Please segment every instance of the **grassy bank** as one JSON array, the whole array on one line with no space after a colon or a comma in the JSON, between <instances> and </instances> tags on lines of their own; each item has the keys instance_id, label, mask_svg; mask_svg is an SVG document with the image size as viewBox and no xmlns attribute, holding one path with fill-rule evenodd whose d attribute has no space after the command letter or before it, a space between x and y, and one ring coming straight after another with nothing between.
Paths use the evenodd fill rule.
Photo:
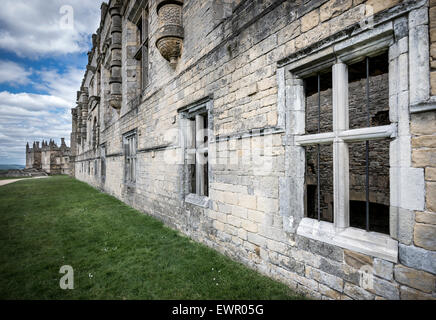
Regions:
<instances>
[{"instance_id":1,"label":"grassy bank","mask_svg":"<svg viewBox=\"0 0 436 320\"><path fill-rule=\"evenodd\" d=\"M293 299L297 296L286 286L261 275L190 239L166 227L160 222L128 207L116 199L71 178L59 176L47 179L27 180L0 187L0 299ZM71 265L74 270L75 290L61 290L59 286L60 275L59 270L62 265Z\"/></svg>"}]
</instances>

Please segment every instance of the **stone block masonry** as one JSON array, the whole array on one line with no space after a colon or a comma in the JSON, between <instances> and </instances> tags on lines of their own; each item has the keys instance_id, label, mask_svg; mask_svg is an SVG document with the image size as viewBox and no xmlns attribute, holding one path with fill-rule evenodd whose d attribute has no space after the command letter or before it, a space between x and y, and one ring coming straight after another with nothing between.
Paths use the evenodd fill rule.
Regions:
<instances>
[{"instance_id":1,"label":"stone block masonry","mask_svg":"<svg viewBox=\"0 0 436 320\"><path fill-rule=\"evenodd\" d=\"M72 111L72 139L73 175L199 241L264 274L285 283L295 290L317 299L436 299L435 279L436 275L436 162L435 158L436 112L430 108L434 98L433 11L436 1L308 0L242 0L178 1L152 0L112 0L102 5L102 19L93 40L86 73L77 95L77 106ZM327 201L344 201L344 193L335 193L336 179L347 179L346 164L332 165L347 152L346 145L358 139L389 139L384 148L375 150L379 156L372 166L378 170L384 165L389 167L389 176L370 178L384 187L370 200L389 207L389 235L350 227L347 218L350 208L332 205L328 210L333 223L309 218L306 209L311 206L306 193L306 163L313 163L301 141L306 126L316 122L313 117L307 121L304 79L328 69L333 72L328 100L333 124L320 131L326 135L308 137L325 144L336 143L331 153L332 171L324 173L323 179L332 181ZM365 78L347 87L346 76L357 72L351 67L368 57L386 54L385 65L379 69L388 70L388 74L375 73L383 79L376 90L387 94L376 98L380 109L371 128L346 130L347 123L365 118L365 104L352 92L365 92ZM351 184L364 180L364 162L359 163L360 174L352 175ZM350 200L364 200L363 192L352 190ZM338 104L348 108L350 117L336 112ZM354 152L352 162L361 161ZM316 93L309 101L317 102Z\"/></svg>"},{"instance_id":2,"label":"stone block masonry","mask_svg":"<svg viewBox=\"0 0 436 320\"><path fill-rule=\"evenodd\" d=\"M70 162L71 152L71 148L67 147L64 137L63 139L62 137L60 146L57 145L54 140L50 140L50 142L42 141L42 145L40 147L40 142L34 142L31 149L27 143L26 147L26 169L34 169L44 175L48 174L53 175L62 174L69 175L72 173L71 169L72 166Z\"/></svg>"}]
</instances>

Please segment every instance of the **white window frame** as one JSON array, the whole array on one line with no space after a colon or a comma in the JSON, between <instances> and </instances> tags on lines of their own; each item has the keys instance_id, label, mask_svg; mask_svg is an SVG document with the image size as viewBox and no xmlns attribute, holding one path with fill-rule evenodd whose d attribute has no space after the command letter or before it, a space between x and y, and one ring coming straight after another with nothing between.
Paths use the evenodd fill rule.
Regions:
<instances>
[{"instance_id":1,"label":"white window frame","mask_svg":"<svg viewBox=\"0 0 436 320\"><path fill-rule=\"evenodd\" d=\"M393 262L398 262L398 242L404 234L413 234L413 230L404 231L405 222L413 214L413 210L423 210L425 202L424 195L424 174L423 169L411 167L411 146L409 102L414 100L414 94L410 89L416 86L417 77L409 73L409 65L419 54L417 48L409 48L409 38L422 37L421 29L417 27L409 29L409 35L396 40L393 21L380 24L373 29L357 32L353 35L324 46L307 55L297 56L278 68L279 99L278 108L282 113L281 117L286 129L286 154L290 165L280 183L280 207L285 231ZM350 227L349 210L349 172L348 143L356 141L376 140L385 138L393 138L390 147L390 235L383 234ZM389 112L391 125L385 126L349 130L348 103L348 66L368 56L375 56L389 49L389 86L390 108ZM305 152L304 145L333 144L334 223L331 223L305 217ZM331 67L333 74L333 132L311 135L305 135L305 96L303 79ZM429 73L424 67L419 70L425 75Z\"/></svg>"}]
</instances>

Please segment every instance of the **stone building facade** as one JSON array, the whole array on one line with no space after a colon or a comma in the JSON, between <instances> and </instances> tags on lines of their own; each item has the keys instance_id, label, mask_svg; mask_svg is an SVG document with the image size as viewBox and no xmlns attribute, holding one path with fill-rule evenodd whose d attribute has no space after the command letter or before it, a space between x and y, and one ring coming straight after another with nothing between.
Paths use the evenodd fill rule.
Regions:
<instances>
[{"instance_id":1,"label":"stone building facade","mask_svg":"<svg viewBox=\"0 0 436 320\"><path fill-rule=\"evenodd\" d=\"M41 161L41 150L40 143L39 141L37 142L33 142L33 144L32 148L30 148L28 142L26 145L26 164L25 168L28 169L40 169L42 168Z\"/></svg>"},{"instance_id":2,"label":"stone building facade","mask_svg":"<svg viewBox=\"0 0 436 320\"><path fill-rule=\"evenodd\" d=\"M37 169L51 175L56 175L60 174L71 175L71 166L70 162L71 152L70 148L66 145L64 137L63 139L62 137L60 146L57 145L54 140L47 141L43 141L41 147L39 141L34 143L31 149L27 143L26 147L26 169Z\"/></svg>"},{"instance_id":3,"label":"stone building facade","mask_svg":"<svg viewBox=\"0 0 436 320\"><path fill-rule=\"evenodd\" d=\"M102 4L100 27L94 36L87 69L72 114L72 174L77 178L99 188L191 237L311 297L319 299L436 299L436 101L433 46L436 1L386 0L266 0L260 1L238 0L123 0L113 0Z\"/></svg>"}]
</instances>

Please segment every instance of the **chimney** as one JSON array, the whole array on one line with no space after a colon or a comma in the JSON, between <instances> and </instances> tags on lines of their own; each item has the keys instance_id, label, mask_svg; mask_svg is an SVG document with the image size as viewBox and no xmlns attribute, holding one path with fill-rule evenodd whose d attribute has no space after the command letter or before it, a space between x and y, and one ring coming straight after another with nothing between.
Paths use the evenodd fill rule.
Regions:
<instances>
[{"instance_id":1,"label":"chimney","mask_svg":"<svg viewBox=\"0 0 436 320\"><path fill-rule=\"evenodd\" d=\"M65 142L65 138L61 138L61 146L66 146Z\"/></svg>"}]
</instances>

